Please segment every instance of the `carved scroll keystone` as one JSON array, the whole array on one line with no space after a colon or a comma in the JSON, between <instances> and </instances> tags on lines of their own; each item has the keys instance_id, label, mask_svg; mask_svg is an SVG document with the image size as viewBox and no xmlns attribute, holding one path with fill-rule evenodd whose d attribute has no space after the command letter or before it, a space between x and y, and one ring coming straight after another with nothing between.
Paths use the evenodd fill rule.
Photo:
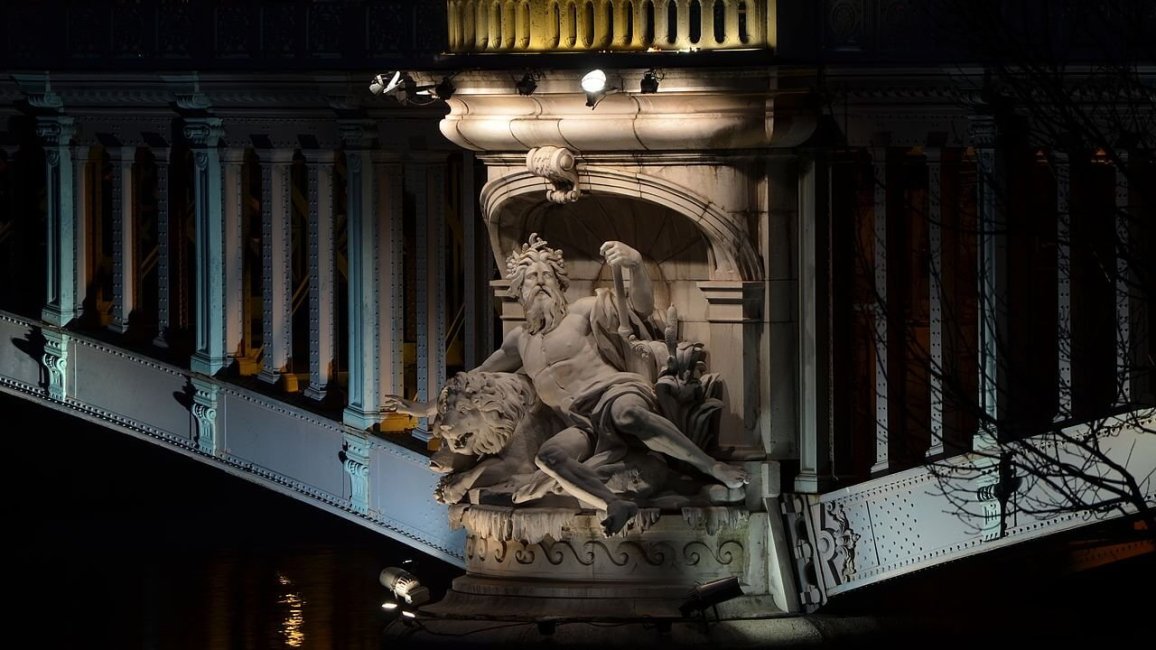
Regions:
<instances>
[{"instance_id":1,"label":"carved scroll keystone","mask_svg":"<svg viewBox=\"0 0 1156 650\"><path fill-rule=\"evenodd\" d=\"M532 148L527 154L526 165L531 174L545 178L552 184L553 189L547 191L547 198L551 203L566 204L576 202L581 194L578 184L578 177L575 155L566 148L551 146Z\"/></svg>"}]
</instances>

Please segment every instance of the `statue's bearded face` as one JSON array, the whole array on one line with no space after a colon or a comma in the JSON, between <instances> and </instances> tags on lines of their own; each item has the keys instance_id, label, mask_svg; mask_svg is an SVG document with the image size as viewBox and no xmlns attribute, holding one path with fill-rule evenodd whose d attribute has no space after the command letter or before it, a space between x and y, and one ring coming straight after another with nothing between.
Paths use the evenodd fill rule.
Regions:
<instances>
[{"instance_id":1,"label":"statue's bearded face","mask_svg":"<svg viewBox=\"0 0 1156 650\"><path fill-rule=\"evenodd\" d=\"M527 328L530 333L545 333L550 331L560 323L565 314L568 305L564 294L559 285L558 278L549 265L539 260L526 266L521 285L521 303L526 315Z\"/></svg>"}]
</instances>

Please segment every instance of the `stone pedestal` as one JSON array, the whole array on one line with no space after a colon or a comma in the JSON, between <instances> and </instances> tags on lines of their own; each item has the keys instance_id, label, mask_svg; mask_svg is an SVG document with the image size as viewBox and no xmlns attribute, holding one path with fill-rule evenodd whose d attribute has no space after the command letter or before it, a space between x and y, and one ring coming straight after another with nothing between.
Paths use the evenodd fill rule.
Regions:
<instances>
[{"instance_id":1,"label":"stone pedestal","mask_svg":"<svg viewBox=\"0 0 1156 650\"><path fill-rule=\"evenodd\" d=\"M467 529L467 574L455 580L445 599L421 609L422 616L467 620L567 620L684 619L680 607L689 600L695 586L723 578L737 577L744 595L719 605L724 616L740 617L754 611L763 616L775 610L766 582L766 552L767 522L765 513L749 513L746 509L724 506L684 508L680 511L642 510L621 533L608 537L602 533L600 512L555 508L519 508L461 505L451 507L451 522Z\"/></svg>"}]
</instances>

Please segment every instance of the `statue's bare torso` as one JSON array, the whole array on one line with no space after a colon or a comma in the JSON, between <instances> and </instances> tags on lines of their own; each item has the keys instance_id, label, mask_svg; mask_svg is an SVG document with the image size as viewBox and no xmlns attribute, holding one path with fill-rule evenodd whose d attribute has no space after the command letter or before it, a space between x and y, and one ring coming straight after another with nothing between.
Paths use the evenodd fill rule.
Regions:
<instances>
[{"instance_id":1,"label":"statue's bare torso","mask_svg":"<svg viewBox=\"0 0 1156 650\"><path fill-rule=\"evenodd\" d=\"M579 300L569 306L566 315L557 326L548 332L532 334L522 327L512 333L523 370L531 379L542 402L562 412L568 412L573 400L620 371L607 363L599 352L591 330L589 316L596 300L588 297Z\"/></svg>"}]
</instances>

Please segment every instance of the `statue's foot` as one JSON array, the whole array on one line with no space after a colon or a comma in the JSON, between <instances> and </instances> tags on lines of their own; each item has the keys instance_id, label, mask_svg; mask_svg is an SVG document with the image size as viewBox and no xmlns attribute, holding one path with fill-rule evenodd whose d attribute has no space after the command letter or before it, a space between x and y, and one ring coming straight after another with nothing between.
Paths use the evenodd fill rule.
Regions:
<instances>
[{"instance_id":1,"label":"statue's foot","mask_svg":"<svg viewBox=\"0 0 1156 650\"><path fill-rule=\"evenodd\" d=\"M607 517L601 522L605 535L610 536L620 531L637 513L639 509L636 503L623 500L618 500L608 504L607 509Z\"/></svg>"},{"instance_id":2,"label":"statue's foot","mask_svg":"<svg viewBox=\"0 0 1156 650\"><path fill-rule=\"evenodd\" d=\"M748 473L744 469L719 461L714 464L711 469L711 475L729 488L739 488L749 483L750 478Z\"/></svg>"}]
</instances>

